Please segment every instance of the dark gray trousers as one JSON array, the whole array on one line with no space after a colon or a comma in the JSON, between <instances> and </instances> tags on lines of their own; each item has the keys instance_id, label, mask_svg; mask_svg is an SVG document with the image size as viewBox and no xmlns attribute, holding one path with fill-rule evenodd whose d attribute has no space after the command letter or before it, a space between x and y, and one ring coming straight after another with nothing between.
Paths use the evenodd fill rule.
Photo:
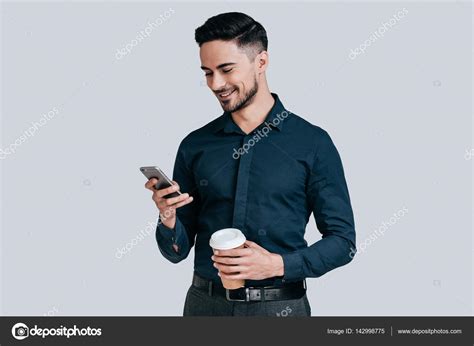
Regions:
<instances>
[{"instance_id":1,"label":"dark gray trousers","mask_svg":"<svg viewBox=\"0 0 474 346\"><path fill-rule=\"evenodd\" d=\"M306 295L299 299L259 302L239 302L229 301L224 297L216 295L209 296L208 292L191 285L187 293L184 307L183 316L266 316L281 317L304 316L311 316L311 310L309 302Z\"/></svg>"}]
</instances>

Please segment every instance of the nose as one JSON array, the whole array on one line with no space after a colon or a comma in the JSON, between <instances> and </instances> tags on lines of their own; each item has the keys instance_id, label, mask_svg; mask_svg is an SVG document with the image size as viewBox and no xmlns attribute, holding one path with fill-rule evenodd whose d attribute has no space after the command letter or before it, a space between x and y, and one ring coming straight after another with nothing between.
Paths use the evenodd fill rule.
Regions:
<instances>
[{"instance_id":1,"label":"nose","mask_svg":"<svg viewBox=\"0 0 474 346\"><path fill-rule=\"evenodd\" d=\"M216 73L214 73L214 75L210 77L210 80L208 81L208 85L214 92L217 91L222 90L225 86L226 83L224 79L220 74Z\"/></svg>"}]
</instances>

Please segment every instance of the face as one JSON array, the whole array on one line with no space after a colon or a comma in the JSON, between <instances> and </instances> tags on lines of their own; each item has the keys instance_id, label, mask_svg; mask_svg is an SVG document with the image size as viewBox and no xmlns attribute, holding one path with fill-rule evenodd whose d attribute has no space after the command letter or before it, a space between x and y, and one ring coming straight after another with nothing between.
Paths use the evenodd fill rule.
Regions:
<instances>
[{"instance_id":1,"label":"face","mask_svg":"<svg viewBox=\"0 0 474 346\"><path fill-rule=\"evenodd\" d=\"M251 104L258 91L259 76L264 70L259 63L261 57L267 53L263 52L258 54L255 59L251 61L245 51L239 48L234 41L230 41L214 40L203 44L200 49L201 67L205 74L208 86L216 96L225 112L235 112Z\"/></svg>"}]
</instances>

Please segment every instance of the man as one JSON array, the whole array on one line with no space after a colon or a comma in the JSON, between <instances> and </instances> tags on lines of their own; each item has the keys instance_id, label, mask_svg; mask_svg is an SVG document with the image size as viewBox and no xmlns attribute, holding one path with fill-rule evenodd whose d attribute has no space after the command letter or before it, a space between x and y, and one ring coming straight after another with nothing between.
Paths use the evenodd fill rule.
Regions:
<instances>
[{"instance_id":1,"label":"man","mask_svg":"<svg viewBox=\"0 0 474 346\"><path fill-rule=\"evenodd\" d=\"M192 247L195 247L194 276L186 297L183 315L232 316L311 316L311 310L306 294L305 277L318 277L331 270L351 261L356 247L353 215L341 161L336 148L327 132L285 109L278 96L269 91L266 76L269 61L266 32L262 25L245 14L233 12L218 15L209 19L195 31L195 38L200 48L201 67L205 74L208 86L218 99L224 111L222 115L184 138L178 149L173 175L174 186L160 190L155 190L156 178L147 182L146 187L153 191L153 199L160 211L156 236L159 248L164 257L175 264L187 257ZM240 229L248 239L245 248L213 252L209 244L210 235L217 230L230 227ZM309 247L303 235L312 212L323 238ZM245 279L245 287L233 290L224 290L220 278ZM174 198L163 197L178 189L186 193Z\"/></svg>"}]
</instances>

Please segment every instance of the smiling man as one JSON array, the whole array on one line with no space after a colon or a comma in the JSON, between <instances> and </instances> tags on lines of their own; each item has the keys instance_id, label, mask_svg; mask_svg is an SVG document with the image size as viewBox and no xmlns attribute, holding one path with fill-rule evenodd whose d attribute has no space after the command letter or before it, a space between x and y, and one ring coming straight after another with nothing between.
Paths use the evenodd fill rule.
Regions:
<instances>
[{"instance_id":1,"label":"smiling man","mask_svg":"<svg viewBox=\"0 0 474 346\"><path fill-rule=\"evenodd\" d=\"M265 75L269 64L267 33L262 25L245 14L233 12L213 16L195 31L195 38L200 48L201 67L206 76L207 84L224 110L223 114L185 137L179 146L173 172L175 186L160 190L154 189L156 179L151 179L145 186L153 192L153 199L160 211L156 236L160 252L173 263L180 262L188 256L194 245L195 251L193 280L187 294L184 309L184 316L311 316L311 309L306 294L305 278L320 276L351 261L356 247L353 214L340 156L328 133L286 109L276 94L270 92ZM238 228L245 234L247 241L243 249L225 250L214 253L209 245L210 236L217 230L230 227ZM323 239L309 246L304 238L305 229L312 213ZM220 278L245 279L245 287L233 290L224 290ZM178 189L186 193L174 198L163 197Z\"/></svg>"}]
</instances>

